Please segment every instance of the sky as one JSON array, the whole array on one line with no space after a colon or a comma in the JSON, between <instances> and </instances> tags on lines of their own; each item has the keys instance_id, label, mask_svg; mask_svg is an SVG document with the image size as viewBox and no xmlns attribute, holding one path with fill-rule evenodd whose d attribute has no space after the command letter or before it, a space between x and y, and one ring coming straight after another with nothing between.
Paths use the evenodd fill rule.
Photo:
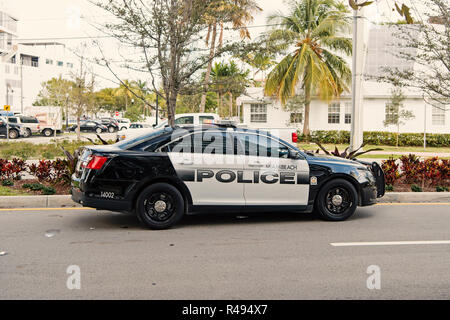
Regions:
<instances>
[{"instance_id":1,"label":"sky","mask_svg":"<svg viewBox=\"0 0 450 320\"><path fill-rule=\"evenodd\" d=\"M86 0L0 0L0 8L2 4L14 15L19 19L19 41L36 40L52 38L74 38L94 36L98 36L103 34L93 26L93 24L106 22L108 18L104 11L96 7ZM286 12L288 8L287 4L280 0L257 0L258 4L264 10L255 16L253 26L250 30L252 37L257 37L260 33L266 31L265 27L257 27L265 24L268 15L279 10ZM371 22L390 21L395 21L401 18L392 12L393 0L378 0L375 4L367 7L365 15ZM109 48L108 52L120 57L119 50L116 43L109 39L101 39L102 43ZM88 41L85 39L62 39L57 41L64 42L70 47L75 47L82 41ZM100 73L107 77L111 78L104 69ZM399 0L409 3L410 0Z\"/></svg>"}]
</instances>

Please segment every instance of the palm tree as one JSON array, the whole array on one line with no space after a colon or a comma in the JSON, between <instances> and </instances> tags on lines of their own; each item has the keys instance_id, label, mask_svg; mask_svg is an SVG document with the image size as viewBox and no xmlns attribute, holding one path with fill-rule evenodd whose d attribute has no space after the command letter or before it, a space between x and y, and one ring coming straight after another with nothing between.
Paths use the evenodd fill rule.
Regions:
<instances>
[{"instance_id":1,"label":"palm tree","mask_svg":"<svg viewBox=\"0 0 450 320\"><path fill-rule=\"evenodd\" d=\"M287 15L277 14L268 17L268 24L279 24L279 27L270 30L268 34L269 41L277 46L282 50L286 50L295 45L294 50L286 55L274 68L269 74L265 87L265 94L269 96L276 96L284 106L288 99L294 96L300 84L305 100L305 110L303 134L309 135L309 119L311 99L312 95L318 95L320 99L327 101L337 97L344 91L348 91L348 85L351 81L351 71L345 60L338 54L352 55L352 40L344 35L349 32L349 24L346 7L340 2L333 0L301 0L292 3L291 13Z\"/></svg>"},{"instance_id":2,"label":"palm tree","mask_svg":"<svg viewBox=\"0 0 450 320\"><path fill-rule=\"evenodd\" d=\"M206 39L206 45L209 46L210 50L209 60L204 81L204 92L203 90L200 106L200 112L204 112L211 71L213 64L213 60L216 55L217 49L221 49L223 42L224 24L225 20L220 20L217 16L222 17L231 23L234 29L238 30L242 39L250 38L250 34L246 26L253 21L253 13L262 10L255 0L218 0L215 4L215 14L211 15L206 15L205 19L208 24L208 33ZM217 37L219 38L217 42Z\"/></svg>"},{"instance_id":3,"label":"palm tree","mask_svg":"<svg viewBox=\"0 0 450 320\"><path fill-rule=\"evenodd\" d=\"M223 96L228 95L229 99L229 111L228 113L229 117L233 117L233 103L236 97L244 92L248 79L249 71L240 69L234 61L230 61L230 63L222 63L224 62L215 63L211 71L212 83L212 89L217 93L218 106L219 114L225 115L225 113L222 109L222 100Z\"/></svg>"},{"instance_id":4,"label":"palm tree","mask_svg":"<svg viewBox=\"0 0 450 320\"><path fill-rule=\"evenodd\" d=\"M129 109L128 108L128 103L129 99L131 100L134 96L132 92L128 89L134 88L133 87L134 84L128 80L124 80L122 84L116 89L114 93L116 97L124 97L125 99L125 110Z\"/></svg>"}]
</instances>

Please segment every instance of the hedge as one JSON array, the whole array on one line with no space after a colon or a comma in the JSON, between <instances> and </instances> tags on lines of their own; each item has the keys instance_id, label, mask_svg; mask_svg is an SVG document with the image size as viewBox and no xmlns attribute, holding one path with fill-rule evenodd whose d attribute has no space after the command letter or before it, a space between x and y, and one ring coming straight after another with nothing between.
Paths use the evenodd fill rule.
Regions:
<instances>
[{"instance_id":1,"label":"hedge","mask_svg":"<svg viewBox=\"0 0 450 320\"><path fill-rule=\"evenodd\" d=\"M350 140L350 131L342 131L332 130L328 131L322 130L312 131L308 140L300 131L299 134L299 141L317 141L325 144L349 144ZM366 142L370 145L381 145L396 146L396 132L385 132L369 131L364 133L363 136L364 142ZM399 133L399 146L423 146L423 134L419 133ZM427 134L427 146L432 147L450 147L450 134Z\"/></svg>"}]
</instances>

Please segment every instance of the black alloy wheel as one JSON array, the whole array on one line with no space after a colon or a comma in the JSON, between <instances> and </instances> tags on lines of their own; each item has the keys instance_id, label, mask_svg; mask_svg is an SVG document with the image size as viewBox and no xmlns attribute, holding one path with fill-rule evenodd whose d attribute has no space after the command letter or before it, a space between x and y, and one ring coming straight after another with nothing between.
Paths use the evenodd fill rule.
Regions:
<instances>
[{"instance_id":1,"label":"black alloy wheel","mask_svg":"<svg viewBox=\"0 0 450 320\"><path fill-rule=\"evenodd\" d=\"M346 220L354 214L358 205L358 193L352 183L343 179L333 179L325 184L318 193L315 204L315 212L321 219L329 221L342 221Z\"/></svg>"},{"instance_id":2,"label":"black alloy wheel","mask_svg":"<svg viewBox=\"0 0 450 320\"><path fill-rule=\"evenodd\" d=\"M184 214L185 208L185 203L183 197L176 187L166 183L156 183L143 190L137 199L136 210L136 214L139 220L147 227L153 229L165 229L169 228L178 222Z\"/></svg>"}]
</instances>

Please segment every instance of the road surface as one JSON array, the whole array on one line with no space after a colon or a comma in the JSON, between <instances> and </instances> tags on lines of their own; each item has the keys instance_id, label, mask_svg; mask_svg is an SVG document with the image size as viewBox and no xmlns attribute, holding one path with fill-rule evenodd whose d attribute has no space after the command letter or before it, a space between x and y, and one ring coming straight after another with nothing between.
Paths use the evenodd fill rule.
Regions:
<instances>
[{"instance_id":1,"label":"road surface","mask_svg":"<svg viewBox=\"0 0 450 320\"><path fill-rule=\"evenodd\" d=\"M0 299L450 299L450 204L435 205L381 205L358 209L357 215L345 222L337 223L319 221L307 214L285 213L258 214L247 216L225 215L207 215L186 217L176 228L163 231L144 230L133 216L83 209L0 210ZM80 290L68 290L67 285L67 268L74 265L80 268ZM378 266L377 279L380 289L367 289L367 279Z\"/></svg>"}]
</instances>

